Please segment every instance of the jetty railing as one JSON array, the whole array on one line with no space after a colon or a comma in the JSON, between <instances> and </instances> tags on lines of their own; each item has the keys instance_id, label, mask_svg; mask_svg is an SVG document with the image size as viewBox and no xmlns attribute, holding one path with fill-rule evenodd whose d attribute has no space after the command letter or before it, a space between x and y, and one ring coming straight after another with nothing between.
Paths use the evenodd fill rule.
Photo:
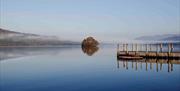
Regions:
<instances>
[{"instance_id":1,"label":"jetty railing","mask_svg":"<svg viewBox=\"0 0 180 91\"><path fill-rule=\"evenodd\" d=\"M170 43L163 46L163 44L162 43L158 44L140 44L134 43L136 44L120 44L122 45L118 44L117 47L117 58L128 59L138 59L149 58L168 59L180 59L180 53L179 51L175 51L174 48L174 47L173 43ZM165 47L167 48L164 48Z\"/></svg>"}]
</instances>

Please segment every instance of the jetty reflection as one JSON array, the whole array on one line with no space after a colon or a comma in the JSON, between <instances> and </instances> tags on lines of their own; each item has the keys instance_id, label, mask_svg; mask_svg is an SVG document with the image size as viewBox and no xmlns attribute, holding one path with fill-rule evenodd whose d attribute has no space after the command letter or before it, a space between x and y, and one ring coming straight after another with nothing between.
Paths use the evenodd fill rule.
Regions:
<instances>
[{"instance_id":1,"label":"jetty reflection","mask_svg":"<svg viewBox=\"0 0 180 91\"><path fill-rule=\"evenodd\" d=\"M86 55L91 56L96 53L99 49L99 47L97 46L82 46L82 48L81 46L83 53L88 54Z\"/></svg>"},{"instance_id":2,"label":"jetty reflection","mask_svg":"<svg viewBox=\"0 0 180 91\"><path fill-rule=\"evenodd\" d=\"M180 44L178 43L175 44L171 43L161 44L163 43L157 44L139 44L135 43L137 44L122 44L117 46L117 61L118 59L117 66L119 69L121 63L122 65L122 67L127 69L128 71L130 64L132 67L132 69L138 70L139 66L137 65L140 65L140 69L142 69L144 65L146 71L150 69L151 70L152 70L154 65L156 68L157 73L158 71L163 69L163 66L166 66L167 70L169 72L173 71L173 65L176 64L180 65L180 53L179 48Z\"/></svg>"},{"instance_id":3,"label":"jetty reflection","mask_svg":"<svg viewBox=\"0 0 180 91\"><path fill-rule=\"evenodd\" d=\"M117 68L121 68L119 67L123 68L127 69L127 70L131 68L132 69L138 70L142 70L143 68L143 64L145 67L145 69L146 71L151 70L154 68L155 68L157 72L162 70L164 68L162 67L167 68L167 72L172 72L173 70L173 66L174 64L178 64L178 65L180 64L180 60L173 60L157 59L144 59L142 60L117 60Z\"/></svg>"}]
</instances>

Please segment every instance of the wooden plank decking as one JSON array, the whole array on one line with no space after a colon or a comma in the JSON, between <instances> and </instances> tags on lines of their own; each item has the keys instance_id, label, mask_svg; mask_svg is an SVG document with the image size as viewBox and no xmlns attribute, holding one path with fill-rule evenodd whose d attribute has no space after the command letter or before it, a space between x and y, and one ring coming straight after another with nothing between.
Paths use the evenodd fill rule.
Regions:
<instances>
[{"instance_id":1,"label":"wooden plank decking","mask_svg":"<svg viewBox=\"0 0 180 91\"><path fill-rule=\"evenodd\" d=\"M173 52L173 46L172 44L168 44L168 51L166 52L162 51L163 47L162 49L162 44L160 44L159 49L161 50L158 50L158 44L156 48L157 48L157 51L152 51L152 49L150 45L149 44L149 48L147 44L145 49L147 49L142 51L138 51L138 47L136 43L135 48L135 50L133 49L134 47L132 44L132 51L128 51L128 44L123 44L123 50L121 51L119 51L119 46L118 44L117 54L117 58L120 59L135 60L146 58L150 58L161 59L180 59L180 52Z\"/></svg>"}]
</instances>

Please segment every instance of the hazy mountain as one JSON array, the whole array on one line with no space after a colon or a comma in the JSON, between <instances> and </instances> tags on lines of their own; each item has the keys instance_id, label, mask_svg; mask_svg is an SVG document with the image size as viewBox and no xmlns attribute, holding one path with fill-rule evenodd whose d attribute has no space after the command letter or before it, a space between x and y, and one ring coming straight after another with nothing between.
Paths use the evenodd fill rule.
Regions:
<instances>
[{"instance_id":1,"label":"hazy mountain","mask_svg":"<svg viewBox=\"0 0 180 91\"><path fill-rule=\"evenodd\" d=\"M161 35L147 36L142 36L134 39L137 40L150 40L163 41L180 41L180 34L164 34L166 35Z\"/></svg>"},{"instance_id":2,"label":"hazy mountain","mask_svg":"<svg viewBox=\"0 0 180 91\"><path fill-rule=\"evenodd\" d=\"M57 37L53 36L44 36L35 34L23 33L11 31L3 29L0 28L0 46L43 46L54 45L52 46L58 45L56 46L61 45L65 45L80 44L77 42L63 40L61 40Z\"/></svg>"}]
</instances>

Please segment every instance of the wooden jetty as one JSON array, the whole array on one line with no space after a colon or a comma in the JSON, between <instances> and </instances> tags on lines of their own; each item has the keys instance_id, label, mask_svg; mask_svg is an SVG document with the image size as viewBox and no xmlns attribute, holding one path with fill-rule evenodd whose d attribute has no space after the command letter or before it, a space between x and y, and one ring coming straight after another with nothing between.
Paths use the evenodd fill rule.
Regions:
<instances>
[{"instance_id":1,"label":"wooden jetty","mask_svg":"<svg viewBox=\"0 0 180 91\"><path fill-rule=\"evenodd\" d=\"M140 60L145 58L148 59L146 58L155 59L180 59L180 52L175 52L173 51L174 47L173 49L173 44L171 43L169 43L167 47L169 47L166 49L168 49L167 51L163 51L163 44L154 44L152 49L152 44L122 44L122 48L120 51L120 46L118 43L117 50L117 58L119 59L134 60ZM142 47L145 47L145 49L144 51ZM131 50L128 49L130 48ZM129 45L131 46L128 46Z\"/></svg>"}]
</instances>

